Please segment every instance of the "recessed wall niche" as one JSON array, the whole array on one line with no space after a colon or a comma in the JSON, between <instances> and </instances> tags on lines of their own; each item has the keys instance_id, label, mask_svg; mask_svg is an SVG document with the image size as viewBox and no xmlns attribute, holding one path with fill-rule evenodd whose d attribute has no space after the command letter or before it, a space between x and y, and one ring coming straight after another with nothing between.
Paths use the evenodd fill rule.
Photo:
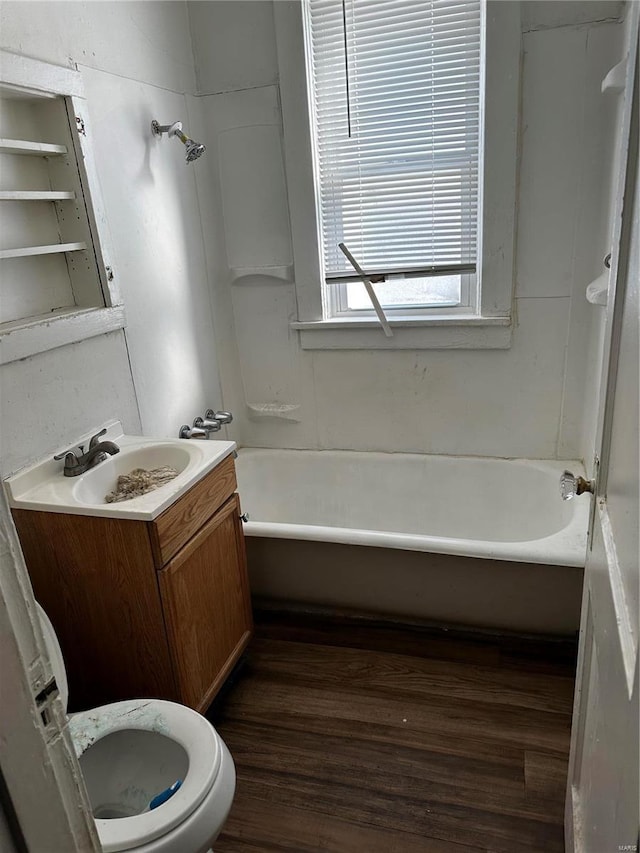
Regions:
<instances>
[{"instance_id":1,"label":"recessed wall niche","mask_svg":"<svg viewBox=\"0 0 640 853\"><path fill-rule=\"evenodd\" d=\"M82 86L79 72L60 68L2 53L2 79L0 83L0 361L4 363L123 326L124 316L108 255L104 216L90 150L86 103L78 94Z\"/></svg>"}]
</instances>

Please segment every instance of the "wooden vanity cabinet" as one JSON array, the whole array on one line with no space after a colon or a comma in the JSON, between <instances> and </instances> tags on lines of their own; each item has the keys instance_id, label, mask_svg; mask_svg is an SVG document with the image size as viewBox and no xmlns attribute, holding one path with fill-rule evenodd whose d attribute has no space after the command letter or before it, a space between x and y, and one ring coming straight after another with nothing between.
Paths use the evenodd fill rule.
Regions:
<instances>
[{"instance_id":1,"label":"wooden vanity cabinet","mask_svg":"<svg viewBox=\"0 0 640 853\"><path fill-rule=\"evenodd\" d=\"M245 648L253 631L243 532L233 459L229 456L152 522L13 509L13 514L36 597L50 617L60 641L68 675L71 711L129 698L163 698L180 702L202 712L207 708Z\"/></svg>"},{"instance_id":2,"label":"wooden vanity cabinet","mask_svg":"<svg viewBox=\"0 0 640 853\"><path fill-rule=\"evenodd\" d=\"M245 564L245 552L238 496L234 495L222 507L158 574L160 592L173 667L182 703L197 708L208 706L249 640L252 621Z\"/></svg>"}]
</instances>

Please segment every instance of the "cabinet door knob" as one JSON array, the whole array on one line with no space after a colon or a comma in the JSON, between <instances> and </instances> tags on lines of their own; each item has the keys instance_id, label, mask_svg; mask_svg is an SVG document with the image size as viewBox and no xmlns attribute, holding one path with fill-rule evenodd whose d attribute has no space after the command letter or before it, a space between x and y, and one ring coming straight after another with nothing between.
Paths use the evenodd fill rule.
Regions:
<instances>
[{"instance_id":1,"label":"cabinet door knob","mask_svg":"<svg viewBox=\"0 0 640 853\"><path fill-rule=\"evenodd\" d=\"M249 521L249 515L247 512L243 512L245 513L240 514L239 518L245 523Z\"/></svg>"}]
</instances>

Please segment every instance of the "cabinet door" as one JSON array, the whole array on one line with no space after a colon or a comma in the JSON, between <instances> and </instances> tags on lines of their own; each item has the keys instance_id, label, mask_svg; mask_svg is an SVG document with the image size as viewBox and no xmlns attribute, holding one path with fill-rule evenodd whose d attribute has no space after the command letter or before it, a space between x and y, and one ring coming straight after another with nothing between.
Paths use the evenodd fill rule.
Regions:
<instances>
[{"instance_id":1,"label":"cabinet door","mask_svg":"<svg viewBox=\"0 0 640 853\"><path fill-rule=\"evenodd\" d=\"M158 574L162 601L175 673L182 702L197 710L204 710L210 703L249 641L252 630L252 620L245 551L238 496L234 494L211 519Z\"/></svg>"}]
</instances>

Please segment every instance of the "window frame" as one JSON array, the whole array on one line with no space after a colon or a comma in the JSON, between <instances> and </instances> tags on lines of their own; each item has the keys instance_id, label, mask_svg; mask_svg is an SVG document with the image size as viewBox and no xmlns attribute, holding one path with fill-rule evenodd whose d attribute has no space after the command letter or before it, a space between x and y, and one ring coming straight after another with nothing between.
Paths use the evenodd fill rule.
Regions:
<instances>
[{"instance_id":1,"label":"window frame","mask_svg":"<svg viewBox=\"0 0 640 853\"><path fill-rule=\"evenodd\" d=\"M380 348L509 348L511 341L511 321L515 279L514 271L521 42L520 12L518 4L487 0L484 11L481 122L480 202L482 211L478 232L479 255L476 297L465 310L429 309L389 320L395 336L386 339L375 317L331 317L322 270L319 204L316 191L312 134L307 85L307 57L302 0L280 0L274 7L284 138L284 149L293 251L298 318L289 325L300 333L300 344L303 349Z\"/></svg>"},{"instance_id":2,"label":"window frame","mask_svg":"<svg viewBox=\"0 0 640 853\"><path fill-rule=\"evenodd\" d=\"M458 273L460 280L460 301L454 304L441 304L433 303L406 308L389 306L378 296L386 315L389 320L439 316L441 314L464 314L473 313L474 302L477 292L475 271L470 273ZM364 309L349 308L346 284L357 283L361 280L356 277L344 277L340 283L325 281L325 286L328 291L327 297L329 314L331 319L348 318L367 318L374 316L374 308ZM393 281L393 276L389 275L389 280Z\"/></svg>"}]
</instances>

